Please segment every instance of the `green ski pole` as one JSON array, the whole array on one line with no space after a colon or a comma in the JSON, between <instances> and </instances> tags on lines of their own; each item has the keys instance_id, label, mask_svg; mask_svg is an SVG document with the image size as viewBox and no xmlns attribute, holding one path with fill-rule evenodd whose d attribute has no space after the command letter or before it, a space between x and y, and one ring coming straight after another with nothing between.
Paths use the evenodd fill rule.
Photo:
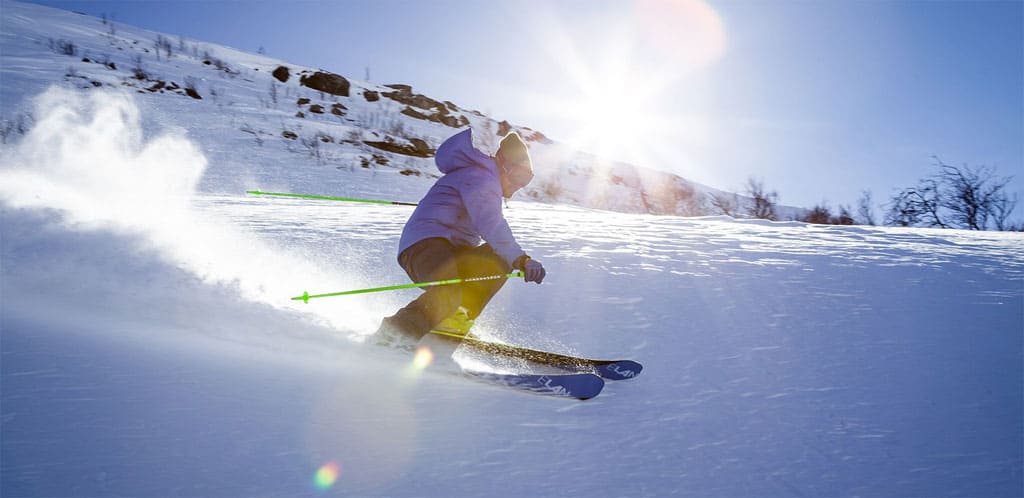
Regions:
<instances>
[{"instance_id":1,"label":"green ski pole","mask_svg":"<svg viewBox=\"0 0 1024 498\"><path fill-rule=\"evenodd\" d=\"M523 273L517 270L510 273L486 276L454 279L434 281L382 287L362 289L331 293L311 295L306 291L300 296L292 297L291 300L302 301L307 304L311 299L369 293L403 289L429 287L499 279L523 277Z\"/></svg>"},{"instance_id":2,"label":"green ski pole","mask_svg":"<svg viewBox=\"0 0 1024 498\"><path fill-rule=\"evenodd\" d=\"M311 199L351 202L392 205L417 206L417 203L413 203L394 201L336 197L288 193L268 192L264 192L257 190L252 191L246 191L247 194L256 195Z\"/></svg>"}]
</instances>

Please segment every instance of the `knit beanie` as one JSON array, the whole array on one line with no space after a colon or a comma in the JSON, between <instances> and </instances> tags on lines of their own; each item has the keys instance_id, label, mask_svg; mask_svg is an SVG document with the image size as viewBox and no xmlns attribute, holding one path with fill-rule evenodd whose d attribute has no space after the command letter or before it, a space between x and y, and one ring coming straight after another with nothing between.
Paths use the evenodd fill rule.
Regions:
<instances>
[{"instance_id":1,"label":"knit beanie","mask_svg":"<svg viewBox=\"0 0 1024 498\"><path fill-rule=\"evenodd\" d=\"M510 168L523 168L532 176L533 174L532 165L527 146L516 132L509 132L500 142L497 153Z\"/></svg>"}]
</instances>

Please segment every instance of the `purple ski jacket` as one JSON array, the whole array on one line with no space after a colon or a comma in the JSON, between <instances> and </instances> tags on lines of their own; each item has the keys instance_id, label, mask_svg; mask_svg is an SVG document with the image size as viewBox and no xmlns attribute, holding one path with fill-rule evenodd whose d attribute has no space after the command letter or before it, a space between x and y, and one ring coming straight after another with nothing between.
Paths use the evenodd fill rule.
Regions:
<instances>
[{"instance_id":1,"label":"purple ski jacket","mask_svg":"<svg viewBox=\"0 0 1024 498\"><path fill-rule=\"evenodd\" d=\"M437 181L420 202L405 225L399 244L399 255L413 244L425 239L438 237L448 239L454 246L475 247L486 241L511 267L517 258L525 254L515 239L502 212L502 191L495 160L472 146L471 130L467 129L451 137L441 144L436 153L435 163L444 175Z\"/></svg>"}]
</instances>

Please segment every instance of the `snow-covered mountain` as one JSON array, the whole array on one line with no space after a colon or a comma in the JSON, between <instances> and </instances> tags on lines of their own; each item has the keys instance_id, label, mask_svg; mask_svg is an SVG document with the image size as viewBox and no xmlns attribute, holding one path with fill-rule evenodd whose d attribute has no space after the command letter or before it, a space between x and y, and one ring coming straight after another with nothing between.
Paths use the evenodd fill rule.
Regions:
<instances>
[{"instance_id":1,"label":"snow-covered mountain","mask_svg":"<svg viewBox=\"0 0 1024 498\"><path fill-rule=\"evenodd\" d=\"M1020 496L1024 481L1024 243L1021 233L827 226L711 217L690 218L598 211L569 198L588 165L550 202L511 202L506 214L521 244L550 271L542 286L509 281L474 328L486 337L545 349L640 360L646 368L637 379L609 383L600 397L583 402L536 396L459 378L445 357L425 367L395 352L361 344L380 319L416 295L410 290L296 302L295 295L404 283L407 278L393 259L408 207L245 196L248 188L416 201L430 184L431 161L408 153L431 148L455 129L442 121L464 119L481 130L498 124L460 107L402 104L420 99L410 90L349 80L348 97L315 91L299 83L317 70L171 36L172 56L155 57L159 35L51 9L5 1L0 8L0 113L9 123L0 152L0 496ZM558 149L535 136L537 155ZM401 115L406 106L437 121ZM130 74L139 52L144 79ZM282 65L289 69L283 84L272 74Z\"/></svg>"},{"instance_id":2,"label":"snow-covered mountain","mask_svg":"<svg viewBox=\"0 0 1024 498\"><path fill-rule=\"evenodd\" d=\"M279 188L323 194L354 195L363 182L350 178L353 171L413 176L409 190L416 191L439 174L433 164L433 152L442 141L464 127L473 127L478 147L492 153L502 135L514 129L529 142L538 177L520 196L535 200L626 212L692 215L718 214L709 197L714 194L740 204L751 201L671 175L618 162L606 162L548 139L543 133L417 93L407 84L380 85L218 45L140 29L65 11L7 2L4 10L5 84L0 96L5 102L18 103L56 81L82 89L117 89L140 93L145 106L187 113L192 119L175 123L186 130L222 168L205 178L201 189L236 193L248 186L273 184ZM6 108L7 134L15 133L19 123L32 120L25 108ZM284 176L265 165L291 164L290 175ZM800 210L782 208L781 217L791 216Z\"/></svg>"}]
</instances>

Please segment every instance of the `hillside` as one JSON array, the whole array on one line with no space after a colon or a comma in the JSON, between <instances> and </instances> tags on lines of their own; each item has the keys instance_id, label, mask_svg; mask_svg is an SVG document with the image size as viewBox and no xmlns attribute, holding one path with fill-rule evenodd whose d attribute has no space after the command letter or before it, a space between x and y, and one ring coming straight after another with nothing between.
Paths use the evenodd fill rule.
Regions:
<instances>
[{"instance_id":1,"label":"hillside","mask_svg":"<svg viewBox=\"0 0 1024 498\"><path fill-rule=\"evenodd\" d=\"M362 174L400 174L413 177L403 185L404 200L416 200L438 173L432 162L433 152L442 141L460 129L472 126L479 149L493 152L501 135L515 130L529 142L538 178L519 195L528 199L624 212L693 215L717 214L708 196L723 192L668 174L623 163L610 163L552 141L541 132L459 107L455 102L428 97L403 84L377 84L208 43L140 29L74 13L14 2L5 2L2 33L5 50L0 72L6 85L1 90L5 136L11 138L33 121L26 100L53 82L81 89L114 89L135 93L143 108L159 112L177 112L191 117L173 124L186 130L218 166L203 179L203 191L235 193L251 188L353 196L379 194L360 189ZM788 218L799 210L782 207L780 215ZM735 201L741 205L750 200L738 195ZM291 165L284 173L275 166L281 164Z\"/></svg>"}]
</instances>

